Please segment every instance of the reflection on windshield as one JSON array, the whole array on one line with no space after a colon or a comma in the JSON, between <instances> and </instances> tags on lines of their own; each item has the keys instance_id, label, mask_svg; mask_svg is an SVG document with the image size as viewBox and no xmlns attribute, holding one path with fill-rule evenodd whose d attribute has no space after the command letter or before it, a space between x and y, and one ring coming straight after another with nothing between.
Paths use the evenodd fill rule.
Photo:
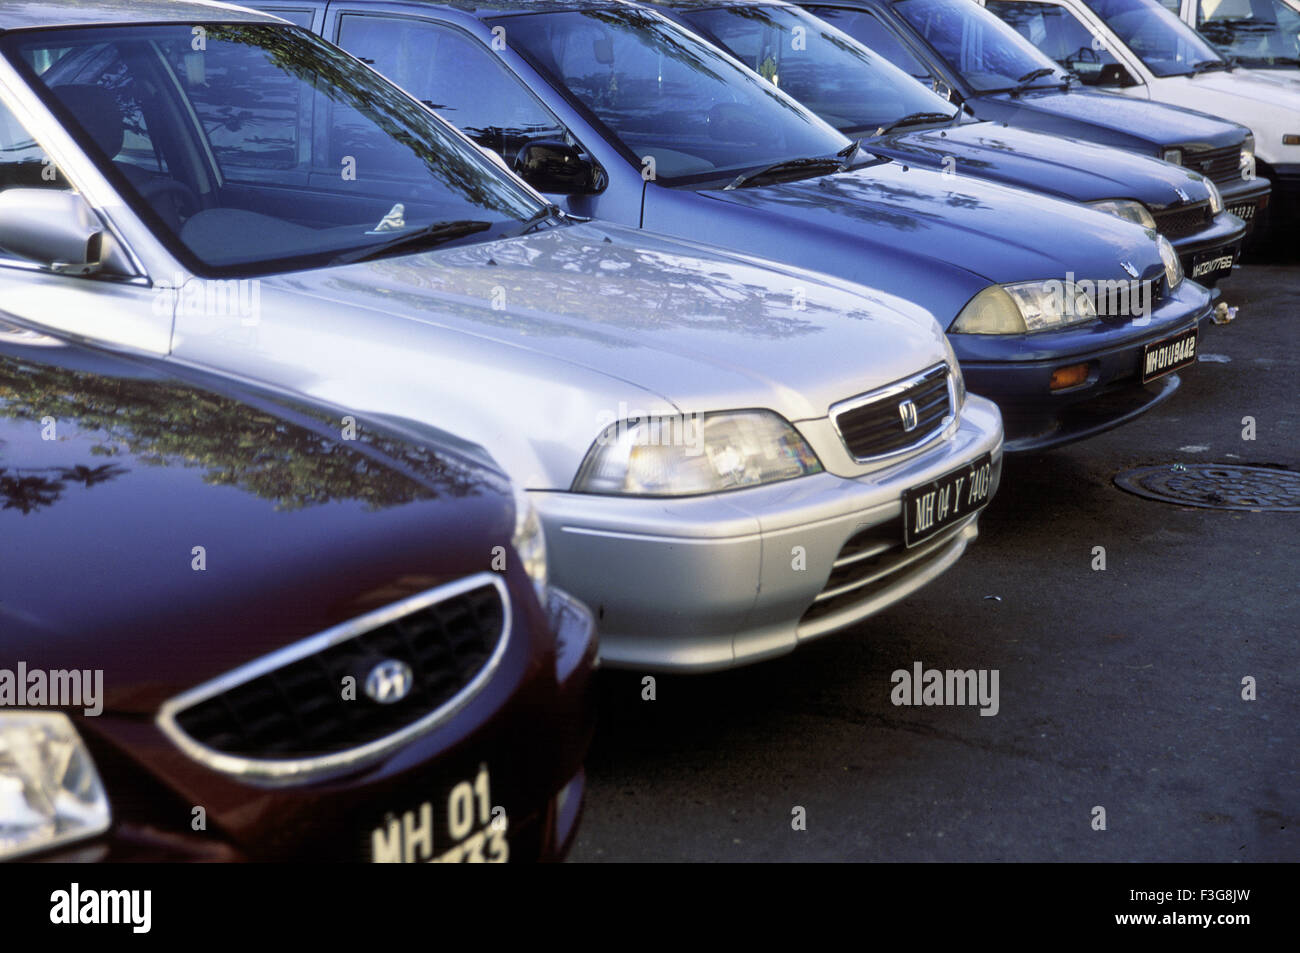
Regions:
<instances>
[{"instance_id":1,"label":"reflection on windshield","mask_svg":"<svg viewBox=\"0 0 1300 953\"><path fill-rule=\"evenodd\" d=\"M697 29L847 135L870 134L905 117L929 113L952 117L956 109L899 69L846 34L795 8L731 6L687 11L686 18Z\"/></svg>"},{"instance_id":2,"label":"reflection on windshield","mask_svg":"<svg viewBox=\"0 0 1300 953\"><path fill-rule=\"evenodd\" d=\"M445 221L485 219L494 227L469 242L512 232L539 209L535 199L406 95L300 29L269 25L121 26L15 34L0 42L0 48L60 105L92 155L182 259L202 274L247 275L321 265L337 255Z\"/></svg>"},{"instance_id":3,"label":"reflection on windshield","mask_svg":"<svg viewBox=\"0 0 1300 953\"><path fill-rule=\"evenodd\" d=\"M355 440L342 441L340 421L297 406L282 409L302 422L294 425L281 415L170 380L108 376L15 358L0 352L0 425L9 420L30 424L0 440L0 492L7 507L29 513L60 500L71 483L87 489L130 473L122 463L202 469L205 483L233 487L273 502L277 510L295 510L328 502L359 501L370 511L442 496L466 496L479 487L482 478L453 458L358 427ZM25 453L16 453L18 437L41 447L40 432L53 419L61 435L107 463L25 468Z\"/></svg>"},{"instance_id":4,"label":"reflection on windshield","mask_svg":"<svg viewBox=\"0 0 1300 953\"><path fill-rule=\"evenodd\" d=\"M850 143L809 111L657 14L638 9L604 9L527 15L525 28L518 18L503 18L511 45L583 105L638 166L652 165L656 182L673 184L734 177L737 173L796 158L833 155Z\"/></svg>"},{"instance_id":5,"label":"reflection on windshield","mask_svg":"<svg viewBox=\"0 0 1300 953\"><path fill-rule=\"evenodd\" d=\"M1222 52L1236 58L1243 66L1259 68L1300 66L1300 11L1281 0L1202 0L1197 6L1197 30Z\"/></svg>"},{"instance_id":6,"label":"reflection on windshield","mask_svg":"<svg viewBox=\"0 0 1300 953\"><path fill-rule=\"evenodd\" d=\"M1046 69L1042 79L1031 84L1045 87L1060 84L1053 76L1059 71L1051 60L999 19L970 0L903 0L894 7L903 17L967 83L983 93L1017 88L1033 71Z\"/></svg>"},{"instance_id":7,"label":"reflection on windshield","mask_svg":"<svg viewBox=\"0 0 1300 953\"><path fill-rule=\"evenodd\" d=\"M1154 0L1089 0L1090 7L1156 76L1166 76L1191 73L1199 64L1227 64L1214 48L1185 23Z\"/></svg>"}]
</instances>

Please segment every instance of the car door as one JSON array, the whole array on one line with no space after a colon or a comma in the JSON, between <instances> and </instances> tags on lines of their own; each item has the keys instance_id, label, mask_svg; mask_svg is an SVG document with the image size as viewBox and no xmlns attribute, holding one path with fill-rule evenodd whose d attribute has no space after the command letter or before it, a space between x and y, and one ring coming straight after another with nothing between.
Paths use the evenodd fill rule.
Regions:
<instances>
[{"instance_id":1,"label":"car door","mask_svg":"<svg viewBox=\"0 0 1300 953\"><path fill-rule=\"evenodd\" d=\"M339 3L329 5L324 36L377 70L466 134L481 147L498 155L510 169L524 144L541 140L560 140L593 157L612 181L597 194L551 195L546 196L570 213L640 226L643 184L636 172L595 133L562 120L513 70L502 53L492 49L478 37L452 23L364 6Z\"/></svg>"}]
</instances>

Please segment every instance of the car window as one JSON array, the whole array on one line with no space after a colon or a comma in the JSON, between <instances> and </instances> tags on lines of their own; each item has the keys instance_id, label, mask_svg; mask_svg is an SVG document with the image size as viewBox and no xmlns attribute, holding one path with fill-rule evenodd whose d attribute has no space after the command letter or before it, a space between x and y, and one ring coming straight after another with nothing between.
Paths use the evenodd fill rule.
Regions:
<instances>
[{"instance_id":1,"label":"car window","mask_svg":"<svg viewBox=\"0 0 1300 953\"><path fill-rule=\"evenodd\" d=\"M1227 64L1211 44L1175 15L1153 0L1090 0L1089 6L1143 63L1157 76L1185 75L1202 64L1214 64L1224 68Z\"/></svg>"},{"instance_id":2,"label":"car window","mask_svg":"<svg viewBox=\"0 0 1300 953\"><path fill-rule=\"evenodd\" d=\"M1250 67L1300 66L1300 11L1280 0L1202 0L1197 9L1197 30L1222 52L1236 58L1244 65Z\"/></svg>"},{"instance_id":3,"label":"car window","mask_svg":"<svg viewBox=\"0 0 1300 953\"><path fill-rule=\"evenodd\" d=\"M802 106L693 35L649 10L618 8L542 13L493 21L506 27L509 46L529 59L558 89L567 91L607 129L612 140L662 184L697 183L763 168L791 159L831 155L849 146L849 141Z\"/></svg>"},{"instance_id":4,"label":"car window","mask_svg":"<svg viewBox=\"0 0 1300 953\"><path fill-rule=\"evenodd\" d=\"M1090 85L1108 85L1113 82L1114 68L1118 62L1106 47L1104 41L1098 37L1070 11L1060 5L1016 0L989 0L987 8L1010 25L1031 43L1062 66L1078 75L1083 82Z\"/></svg>"},{"instance_id":5,"label":"car window","mask_svg":"<svg viewBox=\"0 0 1300 953\"><path fill-rule=\"evenodd\" d=\"M1030 85L1051 86L1058 82L1052 75L1057 69L1056 64L992 13L969 0L900 0L893 7L914 30L970 85L983 93L1013 88L1037 70L1047 69L1052 71L1033 81Z\"/></svg>"},{"instance_id":6,"label":"car window","mask_svg":"<svg viewBox=\"0 0 1300 953\"><path fill-rule=\"evenodd\" d=\"M277 16L305 29L311 29L314 21L315 13L314 9L303 7L287 7L269 6L258 4L258 10Z\"/></svg>"},{"instance_id":7,"label":"car window","mask_svg":"<svg viewBox=\"0 0 1300 953\"><path fill-rule=\"evenodd\" d=\"M564 139L568 131L500 61L496 54L458 30L408 18L348 14L340 18L339 45L376 69L447 119L477 142L511 160L527 142L542 139Z\"/></svg>"},{"instance_id":8,"label":"car window","mask_svg":"<svg viewBox=\"0 0 1300 953\"><path fill-rule=\"evenodd\" d=\"M187 265L202 275L243 275L315 267L361 255L417 250L410 240L417 231L440 227L422 240L427 245L516 233L543 209L534 196L426 110L370 70L357 70L355 61L302 30L281 24L213 24L154 26L121 25L11 34L0 38L0 50L46 100L129 203Z\"/></svg>"},{"instance_id":9,"label":"car window","mask_svg":"<svg viewBox=\"0 0 1300 953\"><path fill-rule=\"evenodd\" d=\"M809 14L791 7L732 6L686 12L686 20L750 67L849 136L871 134L903 117L921 113L953 116L957 109L876 53Z\"/></svg>"},{"instance_id":10,"label":"car window","mask_svg":"<svg viewBox=\"0 0 1300 953\"><path fill-rule=\"evenodd\" d=\"M931 71L908 49L895 33L870 11L837 7L811 5L807 8L816 15L849 35L870 49L880 54L913 77L928 82L932 77Z\"/></svg>"}]
</instances>

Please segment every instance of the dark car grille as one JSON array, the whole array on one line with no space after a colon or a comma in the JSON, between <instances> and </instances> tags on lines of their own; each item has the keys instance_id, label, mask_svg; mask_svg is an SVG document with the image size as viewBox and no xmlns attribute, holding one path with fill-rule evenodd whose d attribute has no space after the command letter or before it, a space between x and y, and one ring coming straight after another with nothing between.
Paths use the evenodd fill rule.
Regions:
<instances>
[{"instance_id":1,"label":"dark car grille","mask_svg":"<svg viewBox=\"0 0 1300 953\"><path fill-rule=\"evenodd\" d=\"M281 760L317 758L346 752L398 732L441 708L465 689L486 666L507 633L507 612L503 587L486 577L480 585L464 588L339 640L331 640L302 656L287 648L285 663L240 681L225 686L215 695L196 690L199 699L187 705L182 697L173 716L176 727L193 741L214 752L244 758ZM404 662L412 672L409 695L388 705L373 701L364 690L368 674L379 662L389 660ZM344 698L344 678L355 678L353 698Z\"/></svg>"},{"instance_id":2,"label":"dark car grille","mask_svg":"<svg viewBox=\"0 0 1300 953\"><path fill-rule=\"evenodd\" d=\"M852 621L852 610L898 583L906 576L914 576L948 554L950 545L970 520L965 519L910 550L904 546L902 516L890 522L863 530L848 539L834 562L828 581L800 620L800 634L808 634L812 626L825 631L825 619L846 612Z\"/></svg>"},{"instance_id":3,"label":"dark car grille","mask_svg":"<svg viewBox=\"0 0 1300 953\"><path fill-rule=\"evenodd\" d=\"M1153 311L1162 305L1169 289L1163 274L1160 277L1144 280L1135 286L1131 281L1117 282L1108 288L1099 287L1092 297L1097 314L1101 319L1112 319L1111 323L1120 323L1143 314L1142 307L1146 307Z\"/></svg>"},{"instance_id":4,"label":"dark car grille","mask_svg":"<svg viewBox=\"0 0 1300 953\"><path fill-rule=\"evenodd\" d=\"M1158 213L1154 216L1158 233L1159 232L1172 241L1194 234L1207 226L1212 220L1208 201L1197 206L1179 208Z\"/></svg>"},{"instance_id":5,"label":"dark car grille","mask_svg":"<svg viewBox=\"0 0 1300 953\"><path fill-rule=\"evenodd\" d=\"M1183 161L1185 167L1206 177L1219 184L1231 183L1240 177L1240 146L1231 146L1217 149L1185 154Z\"/></svg>"},{"instance_id":6,"label":"dark car grille","mask_svg":"<svg viewBox=\"0 0 1300 953\"><path fill-rule=\"evenodd\" d=\"M877 396L866 394L845 402L847 408L836 413L832 407L833 420L847 448L855 458L861 460L897 452L923 443L939 430L951 413L947 365L938 365L905 382L882 389ZM905 429L901 406L910 399L915 409L917 423L910 429Z\"/></svg>"}]
</instances>

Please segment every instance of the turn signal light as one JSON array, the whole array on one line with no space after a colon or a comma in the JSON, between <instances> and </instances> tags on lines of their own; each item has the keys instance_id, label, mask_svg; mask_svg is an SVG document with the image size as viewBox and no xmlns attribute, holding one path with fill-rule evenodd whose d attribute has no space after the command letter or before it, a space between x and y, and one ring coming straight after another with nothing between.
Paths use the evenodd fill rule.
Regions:
<instances>
[{"instance_id":1,"label":"turn signal light","mask_svg":"<svg viewBox=\"0 0 1300 953\"><path fill-rule=\"evenodd\" d=\"M1086 382L1088 375L1088 363L1070 365L1058 368L1053 371L1050 382L1050 390L1054 391L1077 386Z\"/></svg>"}]
</instances>

